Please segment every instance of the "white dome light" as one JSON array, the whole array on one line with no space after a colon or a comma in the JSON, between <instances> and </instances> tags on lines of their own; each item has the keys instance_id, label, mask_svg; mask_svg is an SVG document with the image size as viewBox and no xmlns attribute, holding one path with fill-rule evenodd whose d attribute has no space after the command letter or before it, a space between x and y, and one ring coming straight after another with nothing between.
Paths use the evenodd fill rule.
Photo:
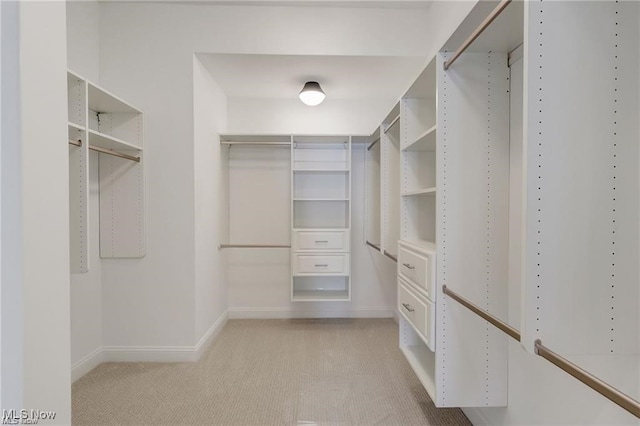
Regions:
<instances>
[{"instance_id":1,"label":"white dome light","mask_svg":"<svg viewBox=\"0 0 640 426\"><path fill-rule=\"evenodd\" d=\"M306 82L302 90L299 95L300 100L305 104L309 106L316 106L323 102L326 96L320 86L318 82L310 81Z\"/></svg>"}]
</instances>

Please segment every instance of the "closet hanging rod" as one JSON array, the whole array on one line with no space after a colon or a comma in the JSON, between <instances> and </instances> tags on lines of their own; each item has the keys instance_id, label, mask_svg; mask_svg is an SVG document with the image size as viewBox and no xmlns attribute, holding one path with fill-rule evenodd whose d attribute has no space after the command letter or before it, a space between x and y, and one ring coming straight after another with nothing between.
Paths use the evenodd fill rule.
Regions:
<instances>
[{"instance_id":1,"label":"closet hanging rod","mask_svg":"<svg viewBox=\"0 0 640 426\"><path fill-rule=\"evenodd\" d=\"M220 144L223 145L236 145L257 146L262 145L283 146L290 146L292 142L251 142L245 141L247 142L237 141L221 141Z\"/></svg>"},{"instance_id":2,"label":"closet hanging rod","mask_svg":"<svg viewBox=\"0 0 640 426\"><path fill-rule=\"evenodd\" d=\"M592 389L629 412L640 419L640 402L634 399L615 388L558 354L543 346L541 340L535 340L535 353L553 364L591 388Z\"/></svg>"},{"instance_id":3,"label":"closet hanging rod","mask_svg":"<svg viewBox=\"0 0 640 426\"><path fill-rule=\"evenodd\" d=\"M384 249L383 254L386 256L391 259L395 262L397 263L397 257L391 254L385 250Z\"/></svg>"},{"instance_id":4,"label":"closet hanging rod","mask_svg":"<svg viewBox=\"0 0 640 426\"><path fill-rule=\"evenodd\" d=\"M289 245L284 245L256 244L220 244L218 249L237 248L291 248L291 246Z\"/></svg>"},{"instance_id":5,"label":"closet hanging rod","mask_svg":"<svg viewBox=\"0 0 640 426\"><path fill-rule=\"evenodd\" d=\"M74 145L75 146L80 147L82 146L82 142L81 140L77 140L69 139L68 142L70 145Z\"/></svg>"},{"instance_id":6,"label":"closet hanging rod","mask_svg":"<svg viewBox=\"0 0 640 426\"><path fill-rule=\"evenodd\" d=\"M91 145L88 146L89 150L92 150L101 153L118 157L130 160L136 162L140 163L140 157L137 157L129 155L108 149L103 148Z\"/></svg>"},{"instance_id":7,"label":"closet hanging rod","mask_svg":"<svg viewBox=\"0 0 640 426\"><path fill-rule=\"evenodd\" d=\"M448 289L446 285L442 285L443 293L447 295L477 315L481 317L519 342L521 339L520 332L511 326L484 310L452 291Z\"/></svg>"},{"instance_id":8,"label":"closet hanging rod","mask_svg":"<svg viewBox=\"0 0 640 426\"><path fill-rule=\"evenodd\" d=\"M513 0L502 0L496 7L459 47L451 58L444 62L443 66L445 71L449 69L449 68L458 58L482 33L500 14L511 2Z\"/></svg>"},{"instance_id":9,"label":"closet hanging rod","mask_svg":"<svg viewBox=\"0 0 640 426\"><path fill-rule=\"evenodd\" d=\"M368 151L372 149L380 140L380 138L378 138L374 140L367 148Z\"/></svg>"},{"instance_id":10,"label":"closet hanging rod","mask_svg":"<svg viewBox=\"0 0 640 426\"><path fill-rule=\"evenodd\" d=\"M380 246L372 243L367 240L366 242L365 240L366 245L370 246L371 247L380 252L381 251Z\"/></svg>"},{"instance_id":11,"label":"closet hanging rod","mask_svg":"<svg viewBox=\"0 0 640 426\"><path fill-rule=\"evenodd\" d=\"M390 124L384 129L384 133L386 134L399 120L400 118L400 114L395 118L394 118Z\"/></svg>"}]
</instances>

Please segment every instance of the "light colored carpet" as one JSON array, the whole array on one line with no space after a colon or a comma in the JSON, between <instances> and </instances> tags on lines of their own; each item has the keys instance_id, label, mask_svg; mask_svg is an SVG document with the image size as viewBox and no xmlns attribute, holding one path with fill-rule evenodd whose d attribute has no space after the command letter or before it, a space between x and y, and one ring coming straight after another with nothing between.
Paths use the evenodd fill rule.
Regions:
<instances>
[{"instance_id":1,"label":"light colored carpet","mask_svg":"<svg viewBox=\"0 0 640 426\"><path fill-rule=\"evenodd\" d=\"M314 425L471 425L460 409L436 409L398 348L398 326L392 319L321 319L317 320L230 320L212 345L198 363L104 363L76 382L72 389L73 423L79 425Z\"/></svg>"}]
</instances>

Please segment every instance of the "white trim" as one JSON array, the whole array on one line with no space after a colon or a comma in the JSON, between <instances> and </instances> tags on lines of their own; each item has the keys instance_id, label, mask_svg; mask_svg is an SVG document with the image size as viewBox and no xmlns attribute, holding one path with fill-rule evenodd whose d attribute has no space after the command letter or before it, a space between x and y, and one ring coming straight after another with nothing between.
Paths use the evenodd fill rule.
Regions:
<instances>
[{"instance_id":1,"label":"white trim","mask_svg":"<svg viewBox=\"0 0 640 426\"><path fill-rule=\"evenodd\" d=\"M195 347L195 351L196 361L200 359L201 357L225 326L229 318L228 311L226 311L222 314L218 318L206 333L202 337Z\"/></svg>"},{"instance_id":2,"label":"white trim","mask_svg":"<svg viewBox=\"0 0 640 426\"><path fill-rule=\"evenodd\" d=\"M99 348L73 365L71 373L72 382L74 382L104 362L197 362L215 339L226 324L229 317L228 312L224 311L218 318L210 328L202 337L195 346L107 346Z\"/></svg>"},{"instance_id":3,"label":"white trim","mask_svg":"<svg viewBox=\"0 0 640 426\"><path fill-rule=\"evenodd\" d=\"M466 408L462 408L463 413L464 413L472 424L476 426L490 426L491 424L488 418L484 414L481 408L474 408L468 407Z\"/></svg>"},{"instance_id":4,"label":"white trim","mask_svg":"<svg viewBox=\"0 0 640 426\"><path fill-rule=\"evenodd\" d=\"M298 318L393 318L395 309L393 307L342 309L293 309L284 307L280 308L238 307L228 309L230 319L275 319Z\"/></svg>"},{"instance_id":5,"label":"white trim","mask_svg":"<svg viewBox=\"0 0 640 426\"><path fill-rule=\"evenodd\" d=\"M195 348L186 346L110 346L108 347L103 347L105 362L193 362L197 361Z\"/></svg>"},{"instance_id":6,"label":"white trim","mask_svg":"<svg viewBox=\"0 0 640 426\"><path fill-rule=\"evenodd\" d=\"M71 366L71 382L73 383L105 361L105 355L102 348L100 347L89 354Z\"/></svg>"}]
</instances>

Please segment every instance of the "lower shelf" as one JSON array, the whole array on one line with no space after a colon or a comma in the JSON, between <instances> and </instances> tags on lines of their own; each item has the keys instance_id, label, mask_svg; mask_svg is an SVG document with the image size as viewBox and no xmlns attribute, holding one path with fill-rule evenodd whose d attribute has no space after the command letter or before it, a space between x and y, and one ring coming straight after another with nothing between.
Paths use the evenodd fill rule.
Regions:
<instances>
[{"instance_id":1,"label":"lower shelf","mask_svg":"<svg viewBox=\"0 0 640 426\"><path fill-rule=\"evenodd\" d=\"M295 291L295 289L291 299L294 301L349 301L350 298L348 290L305 290Z\"/></svg>"},{"instance_id":2,"label":"lower shelf","mask_svg":"<svg viewBox=\"0 0 640 426\"><path fill-rule=\"evenodd\" d=\"M350 280L349 276L294 276L292 279L292 284L291 301L350 301Z\"/></svg>"},{"instance_id":3,"label":"lower shelf","mask_svg":"<svg viewBox=\"0 0 640 426\"><path fill-rule=\"evenodd\" d=\"M427 347L407 320L402 317L400 319L400 338L399 347L418 378L433 401L437 406L435 373L435 354Z\"/></svg>"}]
</instances>

